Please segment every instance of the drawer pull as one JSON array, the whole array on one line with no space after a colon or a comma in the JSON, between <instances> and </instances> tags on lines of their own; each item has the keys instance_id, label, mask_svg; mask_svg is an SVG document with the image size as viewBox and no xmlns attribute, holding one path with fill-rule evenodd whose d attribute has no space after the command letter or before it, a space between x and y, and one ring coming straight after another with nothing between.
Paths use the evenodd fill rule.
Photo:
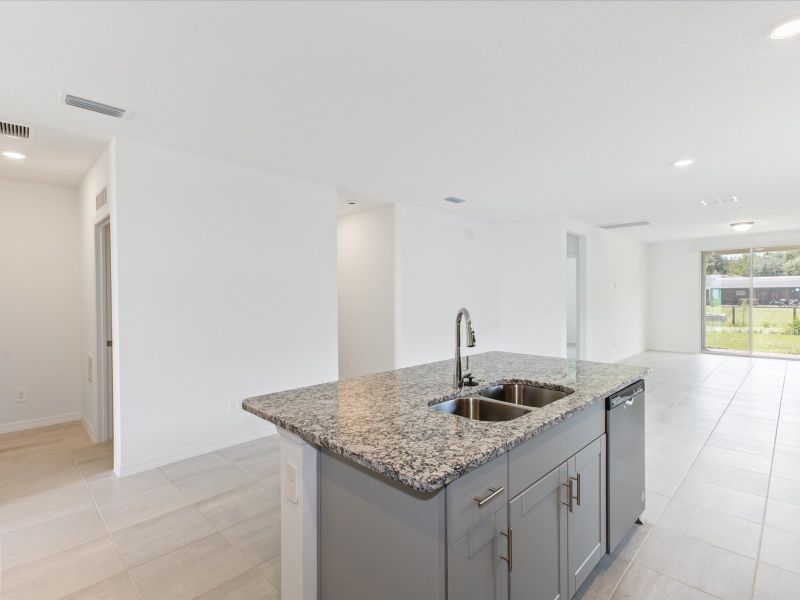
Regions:
<instances>
[{"instance_id":1,"label":"drawer pull","mask_svg":"<svg viewBox=\"0 0 800 600\"><path fill-rule=\"evenodd\" d=\"M491 492L489 495L482 499L479 497L473 497L476 501L479 508L481 508L489 502L504 492L504 487L494 488L487 488Z\"/></svg>"}]
</instances>

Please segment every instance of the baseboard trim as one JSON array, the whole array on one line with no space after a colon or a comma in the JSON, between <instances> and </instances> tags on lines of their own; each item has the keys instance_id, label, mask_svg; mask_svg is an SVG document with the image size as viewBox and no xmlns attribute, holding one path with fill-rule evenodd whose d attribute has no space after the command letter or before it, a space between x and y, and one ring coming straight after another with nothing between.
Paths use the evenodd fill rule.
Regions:
<instances>
[{"instance_id":1,"label":"baseboard trim","mask_svg":"<svg viewBox=\"0 0 800 600\"><path fill-rule=\"evenodd\" d=\"M97 436L96 431L92 423L87 419L84 414L80 419L83 426L87 433L90 437L93 443L98 443L98 439Z\"/></svg>"},{"instance_id":2,"label":"baseboard trim","mask_svg":"<svg viewBox=\"0 0 800 600\"><path fill-rule=\"evenodd\" d=\"M72 422L81 421L81 414L77 412L19 421L8 423L0 424L0 434L13 432Z\"/></svg>"},{"instance_id":3,"label":"baseboard trim","mask_svg":"<svg viewBox=\"0 0 800 600\"><path fill-rule=\"evenodd\" d=\"M120 477L128 476L190 458L211 452L276 434L277 430L270 424L266 424L270 426L257 431L252 431L187 447L175 452L168 453L125 464L115 465L115 473Z\"/></svg>"}]
</instances>

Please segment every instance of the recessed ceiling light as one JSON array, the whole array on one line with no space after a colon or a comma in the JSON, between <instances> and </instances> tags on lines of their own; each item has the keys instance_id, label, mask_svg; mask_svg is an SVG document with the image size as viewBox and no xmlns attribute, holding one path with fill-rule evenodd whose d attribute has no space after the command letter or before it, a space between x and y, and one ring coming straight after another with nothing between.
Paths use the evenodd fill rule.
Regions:
<instances>
[{"instance_id":1,"label":"recessed ceiling light","mask_svg":"<svg viewBox=\"0 0 800 600\"><path fill-rule=\"evenodd\" d=\"M754 226L754 222L737 222L730 225L735 231L740 232L744 232L750 230Z\"/></svg>"},{"instance_id":2,"label":"recessed ceiling light","mask_svg":"<svg viewBox=\"0 0 800 600\"><path fill-rule=\"evenodd\" d=\"M1 153L3 154L1 155L7 158L15 160L21 160L26 158L26 155L23 154L18 152L12 151L5 151Z\"/></svg>"},{"instance_id":3,"label":"recessed ceiling light","mask_svg":"<svg viewBox=\"0 0 800 600\"><path fill-rule=\"evenodd\" d=\"M776 27L771 31L770 36L772 39L779 40L786 39L794 36L800 34L800 18L795 17L795 18L784 22Z\"/></svg>"},{"instance_id":4,"label":"recessed ceiling light","mask_svg":"<svg viewBox=\"0 0 800 600\"><path fill-rule=\"evenodd\" d=\"M686 158L682 159L680 159L674 162L672 166L679 168L685 168L690 166L695 163L694 159Z\"/></svg>"}]
</instances>

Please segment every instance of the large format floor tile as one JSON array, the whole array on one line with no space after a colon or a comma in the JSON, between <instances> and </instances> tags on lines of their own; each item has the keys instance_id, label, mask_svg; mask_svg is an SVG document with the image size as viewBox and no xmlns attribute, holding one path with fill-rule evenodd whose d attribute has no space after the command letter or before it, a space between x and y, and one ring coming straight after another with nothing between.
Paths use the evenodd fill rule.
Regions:
<instances>
[{"instance_id":1,"label":"large format floor tile","mask_svg":"<svg viewBox=\"0 0 800 600\"><path fill-rule=\"evenodd\" d=\"M167 598L171 600L189 600L209 591L236 577L250 568L249 564L240 553L221 534L217 533L176 550L166 555L145 563L131 570L131 575L144 600L161 600Z\"/></svg>"},{"instance_id":2,"label":"large format floor tile","mask_svg":"<svg viewBox=\"0 0 800 600\"><path fill-rule=\"evenodd\" d=\"M657 526L652 533L638 555L635 564L643 566L712 595L725 599L734 599L749 598L751 591L756 562L743 556Z\"/></svg>"},{"instance_id":3,"label":"large format floor tile","mask_svg":"<svg viewBox=\"0 0 800 600\"><path fill-rule=\"evenodd\" d=\"M39 600L62 597L115 575L124 571L125 567L110 537L106 537L23 564L3 571L3 579L2 596L3 600L13 600L20 599Z\"/></svg>"}]
</instances>

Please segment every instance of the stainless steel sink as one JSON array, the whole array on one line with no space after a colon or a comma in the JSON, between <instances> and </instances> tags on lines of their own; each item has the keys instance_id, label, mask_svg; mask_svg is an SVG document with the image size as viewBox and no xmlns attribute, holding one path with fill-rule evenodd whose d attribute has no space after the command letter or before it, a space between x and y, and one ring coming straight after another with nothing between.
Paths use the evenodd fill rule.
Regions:
<instances>
[{"instance_id":1,"label":"stainless steel sink","mask_svg":"<svg viewBox=\"0 0 800 600\"><path fill-rule=\"evenodd\" d=\"M567 396L574 392L569 392L551 388L529 384L515 383L509 383L491 387L479 392L479 395L492 399L517 405L540 408Z\"/></svg>"},{"instance_id":2,"label":"stainless steel sink","mask_svg":"<svg viewBox=\"0 0 800 600\"><path fill-rule=\"evenodd\" d=\"M521 407L508 404L503 404L486 398L474 397L462 397L433 405L431 408L437 411L448 413L474 420L485 421L505 421L517 418L531 412Z\"/></svg>"}]
</instances>

